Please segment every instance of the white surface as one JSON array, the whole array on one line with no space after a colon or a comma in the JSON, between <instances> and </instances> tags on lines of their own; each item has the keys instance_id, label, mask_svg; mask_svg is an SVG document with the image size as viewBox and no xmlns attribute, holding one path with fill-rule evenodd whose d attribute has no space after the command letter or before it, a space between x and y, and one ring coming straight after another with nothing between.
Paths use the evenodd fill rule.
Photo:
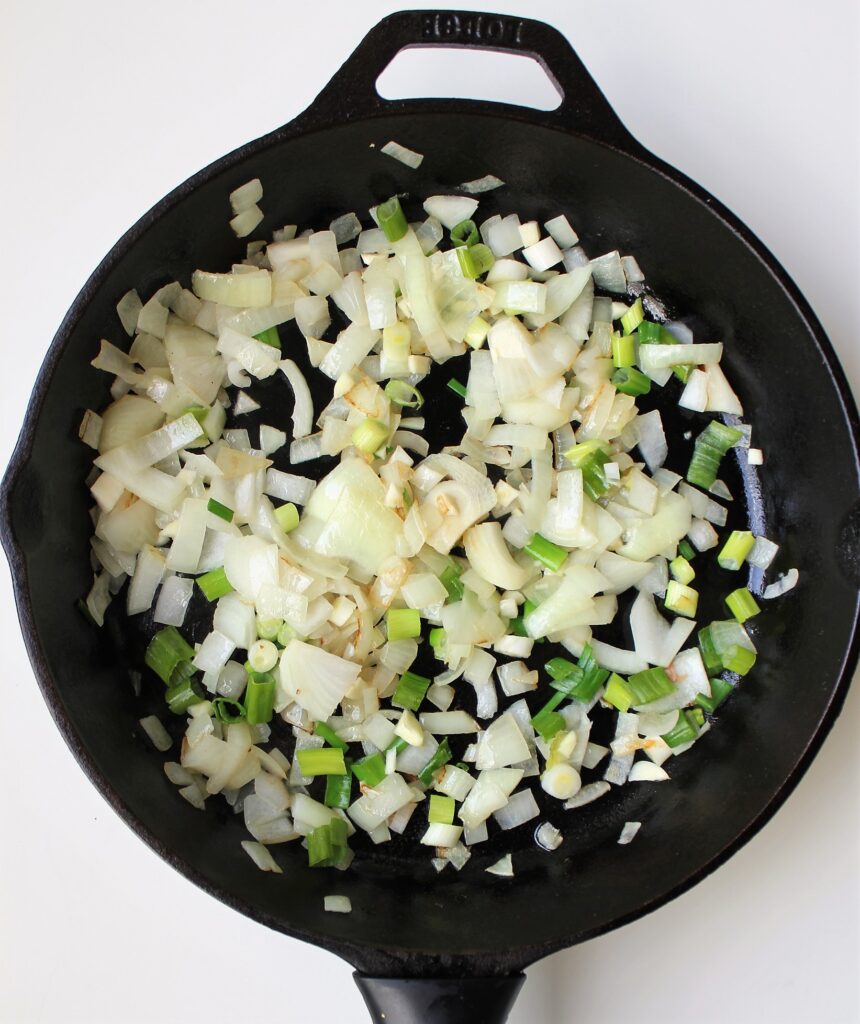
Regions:
<instances>
[{"instance_id":1,"label":"white surface","mask_svg":"<svg viewBox=\"0 0 860 1024\"><path fill-rule=\"evenodd\" d=\"M221 154L289 119L307 104L368 28L395 4L326 2L307 8L264 0L245 5L154 0L144 6L100 0L5 4L0 53L2 244L0 254L5 400L0 408L0 460L10 454L31 385L51 336L87 275L122 232L169 189ZM0 737L6 780L0 866L0 1020L5 1024L72 1022L227 1022L263 1012L267 1020L322 1023L365 1019L346 963L257 926L199 891L160 861L108 809L67 752L35 686L19 635L4 561L2 595L5 691ZM688 0L498 3L495 9L543 17L566 32L621 117L645 145L701 182L752 227L785 265L822 319L856 391L860 390L858 266L858 9L852 0L799 5L777 0L691 4ZM653 916L535 966L510 1021L518 1024L570 1021L613 1024L646 1014L668 1024L685 1021L845 1024L858 1021L858 767L856 729L860 692L856 687L819 759L774 821L715 875ZM450 74L434 78L422 62L413 92L469 91L469 76L461 56ZM496 65L489 97L538 96L534 77L518 93L512 60ZM191 954L202 972L193 980L170 966L169 948Z\"/></svg>"}]
</instances>

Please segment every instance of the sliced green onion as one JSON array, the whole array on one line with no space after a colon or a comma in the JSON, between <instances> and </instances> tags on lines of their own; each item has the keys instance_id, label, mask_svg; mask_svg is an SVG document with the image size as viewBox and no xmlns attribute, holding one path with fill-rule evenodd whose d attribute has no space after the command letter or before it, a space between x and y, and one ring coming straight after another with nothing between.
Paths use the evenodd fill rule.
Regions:
<instances>
[{"instance_id":1,"label":"sliced green onion","mask_svg":"<svg viewBox=\"0 0 860 1024\"><path fill-rule=\"evenodd\" d=\"M564 729L566 725L564 717L558 712L548 707L544 707L531 719L532 725L545 741L549 742L557 733Z\"/></svg>"},{"instance_id":2,"label":"sliced green onion","mask_svg":"<svg viewBox=\"0 0 860 1024\"><path fill-rule=\"evenodd\" d=\"M402 675L395 691L391 698L391 703L396 707L417 712L419 707L422 702L431 683L430 679L406 670Z\"/></svg>"},{"instance_id":3,"label":"sliced green onion","mask_svg":"<svg viewBox=\"0 0 860 1024\"><path fill-rule=\"evenodd\" d=\"M144 658L145 664L157 674L165 684L169 685L175 669L182 662L190 662L196 652L185 640L174 626L166 626L154 635L147 648Z\"/></svg>"},{"instance_id":4,"label":"sliced green onion","mask_svg":"<svg viewBox=\"0 0 860 1024\"><path fill-rule=\"evenodd\" d=\"M256 627L258 638L273 641L277 641L280 631L284 624L281 619L263 619L257 616L256 623Z\"/></svg>"},{"instance_id":5,"label":"sliced green onion","mask_svg":"<svg viewBox=\"0 0 860 1024\"><path fill-rule=\"evenodd\" d=\"M462 600L464 593L464 586L461 581L462 570L457 563L451 562L447 568L442 572L439 578L446 590L451 601L456 602Z\"/></svg>"},{"instance_id":6,"label":"sliced green onion","mask_svg":"<svg viewBox=\"0 0 860 1024\"><path fill-rule=\"evenodd\" d=\"M468 251L474 267L476 271L476 276L481 276L489 271L493 266L495 262L495 257L490 248L482 243L478 243L470 247Z\"/></svg>"},{"instance_id":7,"label":"sliced green onion","mask_svg":"<svg viewBox=\"0 0 860 1024\"><path fill-rule=\"evenodd\" d=\"M366 786L372 788L379 784L386 776L385 760L381 753L377 752L366 756L352 764L351 769L353 775Z\"/></svg>"},{"instance_id":8,"label":"sliced green onion","mask_svg":"<svg viewBox=\"0 0 860 1024\"><path fill-rule=\"evenodd\" d=\"M643 320L638 324L637 333L640 343L647 344L658 344L665 343L664 338L668 333L661 325L648 321ZM677 340L672 337L674 343Z\"/></svg>"},{"instance_id":9,"label":"sliced green onion","mask_svg":"<svg viewBox=\"0 0 860 1024\"><path fill-rule=\"evenodd\" d=\"M754 546L755 538L751 531L739 531L735 530L730 535L717 557L718 564L724 569L735 571L739 570Z\"/></svg>"},{"instance_id":10,"label":"sliced green onion","mask_svg":"<svg viewBox=\"0 0 860 1024\"><path fill-rule=\"evenodd\" d=\"M719 707L730 694L734 688L731 683L721 677L714 677L709 680L711 691L710 697L700 693L696 698L696 704L706 711L711 715Z\"/></svg>"},{"instance_id":11,"label":"sliced green onion","mask_svg":"<svg viewBox=\"0 0 860 1024\"><path fill-rule=\"evenodd\" d=\"M361 451L369 455L373 455L386 441L389 435L389 426L376 419L367 418L355 428L352 434L352 443Z\"/></svg>"},{"instance_id":12,"label":"sliced green onion","mask_svg":"<svg viewBox=\"0 0 860 1024\"><path fill-rule=\"evenodd\" d=\"M429 823L449 824L453 823L456 806L453 797L437 794L432 794L429 799L428 818Z\"/></svg>"},{"instance_id":13,"label":"sliced green onion","mask_svg":"<svg viewBox=\"0 0 860 1024\"><path fill-rule=\"evenodd\" d=\"M698 634L699 647L706 672L710 676L714 675L722 671L723 667L722 659L715 645L711 628L712 627L708 626L700 630Z\"/></svg>"},{"instance_id":14,"label":"sliced green onion","mask_svg":"<svg viewBox=\"0 0 860 1024\"><path fill-rule=\"evenodd\" d=\"M699 595L696 590L673 579L668 584L665 597L665 605L668 610L688 618L695 618L697 609Z\"/></svg>"},{"instance_id":15,"label":"sliced green onion","mask_svg":"<svg viewBox=\"0 0 860 1024\"><path fill-rule=\"evenodd\" d=\"M429 786L435 781L436 775L442 767L450 762L452 755L449 743L448 738L444 737L428 763L419 773L418 778L423 785Z\"/></svg>"},{"instance_id":16,"label":"sliced green onion","mask_svg":"<svg viewBox=\"0 0 860 1024\"><path fill-rule=\"evenodd\" d=\"M536 533L529 540L524 549L529 556L538 561L553 572L558 572L568 557L567 551Z\"/></svg>"},{"instance_id":17,"label":"sliced green onion","mask_svg":"<svg viewBox=\"0 0 860 1024\"><path fill-rule=\"evenodd\" d=\"M613 333L611 344L613 365L617 368L633 367L636 359L635 344L635 340L633 336L629 334L624 335Z\"/></svg>"},{"instance_id":18,"label":"sliced green onion","mask_svg":"<svg viewBox=\"0 0 860 1024\"><path fill-rule=\"evenodd\" d=\"M737 621L742 623L760 613L760 607L748 589L739 587L725 598L725 603Z\"/></svg>"},{"instance_id":19,"label":"sliced green onion","mask_svg":"<svg viewBox=\"0 0 860 1024\"><path fill-rule=\"evenodd\" d=\"M681 364L682 365L677 365L672 368L674 376L684 383L686 383L693 368L691 365Z\"/></svg>"},{"instance_id":20,"label":"sliced green onion","mask_svg":"<svg viewBox=\"0 0 860 1024\"><path fill-rule=\"evenodd\" d=\"M669 569L674 579L679 583L683 585L688 585L695 577L695 571L689 561L683 555L679 555L669 563Z\"/></svg>"},{"instance_id":21,"label":"sliced green onion","mask_svg":"<svg viewBox=\"0 0 860 1024\"><path fill-rule=\"evenodd\" d=\"M383 340L382 353L386 360L399 364L405 365L411 351L411 331L407 324L398 321L383 328L382 342Z\"/></svg>"},{"instance_id":22,"label":"sliced green onion","mask_svg":"<svg viewBox=\"0 0 860 1024\"><path fill-rule=\"evenodd\" d=\"M230 593L234 590L226 575L224 567L218 567L196 578L196 582L206 599L211 602Z\"/></svg>"},{"instance_id":23,"label":"sliced green onion","mask_svg":"<svg viewBox=\"0 0 860 1024\"><path fill-rule=\"evenodd\" d=\"M233 510L214 499L210 498L207 504L207 510L227 522L232 522L234 514Z\"/></svg>"},{"instance_id":24,"label":"sliced green onion","mask_svg":"<svg viewBox=\"0 0 860 1024\"><path fill-rule=\"evenodd\" d=\"M464 340L468 345L474 349L479 349L483 344L489 332L490 324L480 316L476 316L468 325L465 333Z\"/></svg>"},{"instance_id":25,"label":"sliced green onion","mask_svg":"<svg viewBox=\"0 0 860 1024\"><path fill-rule=\"evenodd\" d=\"M194 676L196 671L195 667L191 661L179 662L171 675L169 687L176 687L182 682Z\"/></svg>"},{"instance_id":26,"label":"sliced green onion","mask_svg":"<svg viewBox=\"0 0 860 1024\"><path fill-rule=\"evenodd\" d=\"M610 459L610 452L606 443L596 439L591 439L575 445L564 453L566 459L576 467L582 469L584 490L594 502L609 490L610 486L602 469Z\"/></svg>"},{"instance_id":27,"label":"sliced green onion","mask_svg":"<svg viewBox=\"0 0 860 1024\"><path fill-rule=\"evenodd\" d=\"M400 753L409 746L408 741L401 737L397 736L391 742L386 749L386 753L391 750L395 750L398 754Z\"/></svg>"},{"instance_id":28,"label":"sliced green onion","mask_svg":"<svg viewBox=\"0 0 860 1024\"><path fill-rule=\"evenodd\" d=\"M696 554L695 550L689 542L685 540L681 540L677 545L678 554L684 558L689 562L693 560Z\"/></svg>"},{"instance_id":29,"label":"sliced green onion","mask_svg":"<svg viewBox=\"0 0 860 1024\"><path fill-rule=\"evenodd\" d=\"M732 645L723 652L721 656L723 667L727 670L735 673L741 676L745 676L751 669L754 665L756 660L756 654L748 649L737 645Z\"/></svg>"},{"instance_id":30,"label":"sliced green onion","mask_svg":"<svg viewBox=\"0 0 860 1024\"><path fill-rule=\"evenodd\" d=\"M686 476L688 482L705 490L709 490L716 480L722 458L743 436L742 432L713 419L696 439L692 458Z\"/></svg>"},{"instance_id":31,"label":"sliced green onion","mask_svg":"<svg viewBox=\"0 0 860 1024\"><path fill-rule=\"evenodd\" d=\"M607 683L603 698L608 703L621 712L627 712L635 702L635 696L627 681L617 674L612 672Z\"/></svg>"},{"instance_id":32,"label":"sliced green onion","mask_svg":"<svg viewBox=\"0 0 860 1024\"><path fill-rule=\"evenodd\" d=\"M248 677L247 686L244 697L244 706L249 724L265 724L272 720L276 687L276 681L271 672L257 673L250 671Z\"/></svg>"},{"instance_id":33,"label":"sliced green onion","mask_svg":"<svg viewBox=\"0 0 860 1024\"><path fill-rule=\"evenodd\" d=\"M299 524L300 518L298 510L294 503L289 502L280 506L274 510L276 520L284 533L288 533L295 529Z\"/></svg>"},{"instance_id":34,"label":"sliced green onion","mask_svg":"<svg viewBox=\"0 0 860 1024\"><path fill-rule=\"evenodd\" d=\"M402 407L419 409L423 404L424 399L421 393L416 387L401 379L392 379L385 386L384 393L394 403Z\"/></svg>"},{"instance_id":35,"label":"sliced green onion","mask_svg":"<svg viewBox=\"0 0 860 1024\"><path fill-rule=\"evenodd\" d=\"M561 657L554 657L544 665L545 671L555 680L564 680L579 674L580 670L577 665L565 658Z\"/></svg>"},{"instance_id":36,"label":"sliced green onion","mask_svg":"<svg viewBox=\"0 0 860 1024\"><path fill-rule=\"evenodd\" d=\"M340 749L343 751L348 751L348 743L342 739L326 724L322 722L316 722L314 729L315 734L321 736L329 746Z\"/></svg>"},{"instance_id":37,"label":"sliced green onion","mask_svg":"<svg viewBox=\"0 0 860 1024\"><path fill-rule=\"evenodd\" d=\"M176 685L168 688L165 693L165 698L172 713L178 715L185 713L191 706L204 700L203 692L194 678L189 678L183 680Z\"/></svg>"},{"instance_id":38,"label":"sliced green onion","mask_svg":"<svg viewBox=\"0 0 860 1024\"><path fill-rule=\"evenodd\" d=\"M428 638L430 646L436 651L444 648L446 642L445 629L438 627L431 630Z\"/></svg>"},{"instance_id":39,"label":"sliced green onion","mask_svg":"<svg viewBox=\"0 0 860 1024\"><path fill-rule=\"evenodd\" d=\"M376 206L376 217L379 224L389 242L397 242L405 236L408 230L408 223L397 195Z\"/></svg>"},{"instance_id":40,"label":"sliced green onion","mask_svg":"<svg viewBox=\"0 0 860 1024\"><path fill-rule=\"evenodd\" d=\"M323 801L326 806L334 808L345 809L350 805L352 788L352 777L348 770L345 775L327 775L326 780L326 787Z\"/></svg>"},{"instance_id":41,"label":"sliced green onion","mask_svg":"<svg viewBox=\"0 0 860 1024\"><path fill-rule=\"evenodd\" d=\"M612 375L611 382L618 392L635 397L650 393L652 380L633 366L618 368Z\"/></svg>"},{"instance_id":42,"label":"sliced green onion","mask_svg":"<svg viewBox=\"0 0 860 1024\"><path fill-rule=\"evenodd\" d=\"M480 237L477 226L473 220L467 219L456 224L451 230L450 234L451 240L454 246L466 246L471 247L480 241Z\"/></svg>"},{"instance_id":43,"label":"sliced green onion","mask_svg":"<svg viewBox=\"0 0 860 1024\"><path fill-rule=\"evenodd\" d=\"M245 719L246 715L245 708L240 702L224 697L216 697L212 701L216 716L221 721L227 724L234 724Z\"/></svg>"},{"instance_id":44,"label":"sliced green onion","mask_svg":"<svg viewBox=\"0 0 860 1024\"><path fill-rule=\"evenodd\" d=\"M395 642L399 640L415 638L420 636L421 630L420 612L416 609L391 609L386 613L387 637L390 642Z\"/></svg>"},{"instance_id":45,"label":"sliced green onion","mask_svg":"<svg viewBox=\"0 0 860 1024\"><path fill-rule=\"evenodd\" d=\"M638 328L640 324L644 321L644 312L641 298L637 298L635 302L621 318L620 320L622 328L625 334L629 335ZM615 364L618 365L631 365L629 364Z\"/></svg>"},{"instance_id":46,"label":"sliced green onion","mask_svg":"<svg viewBox=\"0 0 860 1024\"><path fill-rule=\"evenodd\" d=\"M277 642L281 647L286 647L292 639L298 638L299 635L293 626L285 622L278 631Z\"/></svg>"},{"instance_id":47,"label":"sliced green onion","mask_svg":"<svg viewBox=\"0 0 860 1024\"><path fill-rule=\"evenodd\" d=\"M460 247L455 250L457 255L460 268L464 277L468 279L477 279L479 272L476 264L469 249L465 247Z\"/></svg>"},{"instance_id":48,"label":"sliced green onion","mask_svg":"<svg viewBox=\"0 0 860 1024\"><path fill-rule=\"evenodd\" d=\"M309 748L296 751L296 757L300 770L304 776L332 775L344 775L347 771L344 758L344 753L342 749L331 747Z\"/></svg>"},{"instance_id":49,"label":"sliced green onion","mask_svg":"<svg viewBox=\"0 0 860 1024\"><path fill-rule=\"evenodd\" d=\"M464 399L467 395L467 388L460 382L452 378L447 383L448 388Z\"/></svg>"},{"instance_id":50,"label":"sliced green onion","mask_svg":"<svg viewBox=\"0 0 860 1024\"><path fill-rule=\"evenodd\" d=\"M634 702L637 706L646 704L675 692L675 686L664 669L660 667L654 667L634 674L629 677L627 684L634 698Z\"/></svg>"},{"instance_id":51,"label":"sliced green onion","mask_svg":"<svg viewBox=\"0 0 860 1024\"><path fill-rule=\"evenodd\" d=\"M257 340L279 350L281 349L281 343L277 327L273 326L253 336Z\"/></svg>"},{"instance_id":52,"label":"sliced green onion","mask_svg":"<svg viewBox=\"0 0 860 1024\"><path fill-rule=\"evenodd\" d=\"M308 834L307 839L308 857L309 867L324 867L335 866L343 860L347 852L346 834L347 830L346 822L339 818L332 818L328 824L318 827Z\"/></svg>"},{"instance_id":53,"label":"sliced green onion","mask_svg":"<svg viewBox=\"0 0 860 1024\"><path fill-rule=\"evenodd\" d=\"M663 734L662 738L667 745L673 748L692 741L696 739L698 732L695 721L687 712L680 711L676 725L668 733Z\"/></svg>"}]
</instances>

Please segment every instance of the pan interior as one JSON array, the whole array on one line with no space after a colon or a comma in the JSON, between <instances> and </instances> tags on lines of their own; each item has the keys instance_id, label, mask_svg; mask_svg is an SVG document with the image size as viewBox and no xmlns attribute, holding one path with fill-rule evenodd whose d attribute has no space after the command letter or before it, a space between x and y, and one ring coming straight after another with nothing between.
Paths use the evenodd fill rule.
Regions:
<instances>
[{"instance_id":1,"label":"pan interior","mask_svg":"<svg viewBox=\"0 0 860 1024\"><path fill-rule=\"evenodd\" d=\"M396 974L415 956L433 954L440 974L470 955L487 969L504 970L628 920L708 871L779 795L828 712L852 641L858 593L840 569L840 528L857 497L856 457L849 416L815 336L785 288L755 252L702 201L647 165L590 141L513 118L426 110L420 116L395 114L297 136L279 132L226 159L133 229L88 285L59 334L59 354L36 421L30 424L31 454L12 493L12 525L32 618L31 644L49 703L74 748L125 818L179 868L240 910L280 930L331 946L362 969ZM228 228L227 192L255 175L264 183L262 238L284 224L321 225L353 209L365 220L368 207L395 193L407 193L416 215L422 198L488 172L508 183L481 201L481 214L503 210L542 220L566 212L591 256L615 249L636 255L654 292L703 339L726 342L725 363L767 461L759 474L726 459L725 478L735 496L729 525L749 522L782 545L779 567L798 566L802 582L790 597L771 605L753 632L760 651L757 667L694 750L669 766L670 784L626 786L591 806L565 813L556 802L545 814L566 837L554 855L538 850L527 827L478 846L464 872L435 873L427 853L404 841L361 851L350 872L310 871L298 843L274 851L285 872L278 877L256 871L238 845L246 835L240 819L214 807L200 815L177 796L136 722L144 714L165 711L160 692L146 682L140 700L132 692L128 670L139 667L143 624L114 613L101 633L84 625L73 604L89 587L87 452L76 438L81 412L107 403L107 378L88 367L102 336L123 344L114 304L132 286L144 296L175 277L187 285L193 268L223 270L245 253ZM450 366L435 374L427 415L431 451L461 435L459 404L440 382L454 375ZM285 388L263 387L263 410L239 425L290 424ZM677 390L671 384L659 405L672 435L701 427L676 408ZM378 153L390 138L426 155L415 172ZM506 852L513 852L516 878L506 882L481 870ZM352 915L324 914L323 896L334 891L352 897ZM628 819L644 823L633 846L614 842ZM669 467L684 472L692 442L673 446ZM739 585L722 575L702 584L718 594ZM307 369L301 336L289 332L296 358ZM197 640L206 630L196 606Z\"/></svg>"}]
</instances>

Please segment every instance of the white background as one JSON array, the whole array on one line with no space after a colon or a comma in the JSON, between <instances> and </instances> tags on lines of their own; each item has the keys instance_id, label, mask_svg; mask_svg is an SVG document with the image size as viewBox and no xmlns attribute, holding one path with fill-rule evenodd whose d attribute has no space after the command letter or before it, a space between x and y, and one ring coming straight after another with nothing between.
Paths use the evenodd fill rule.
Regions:
<instances>
[{"instance_id":1,"label":"white background","mask_svg":"<svg viewBox=\"0 0 860 1024\"><path fill-rule=\"evenodd\" d=\"M375 0L311 4L108 0L5 0L0 45L0 225L0 299L4 382L0 407L0 465L9 457L44 350L87 275L122 232L167 191L212 159L288 120L305 107L370 26L395 5ZM109 810L66 751L34 683L18 632L5 563L0 567L4 663L0 747L5 767L0 877L0 1018L6 1024L73 1022L229 1022L251 1018L317 1024L365 1019L346 963L258 926L203 894L160 861ZM822 319L857 392L860 385L858 220L858 8L852 0L789 5L779 0L555 2L495 3L496 10L542 17L566 33L622 118L645 145L698 180L746 221L785 265ZM716 874L655 915L535 966L511 1019L518 1024L625 1022L634 1014L674 1022L856 1022L860 1017L858 993L858 766L856 728L860 691L856 687L822 754L774 822ZM544 94L539 74L526 74L512 57L477 73L467 60L438 53L434 68L398 69L388 88L417 95L465 93L526 101Z\"/></svg>"}]
</instances>

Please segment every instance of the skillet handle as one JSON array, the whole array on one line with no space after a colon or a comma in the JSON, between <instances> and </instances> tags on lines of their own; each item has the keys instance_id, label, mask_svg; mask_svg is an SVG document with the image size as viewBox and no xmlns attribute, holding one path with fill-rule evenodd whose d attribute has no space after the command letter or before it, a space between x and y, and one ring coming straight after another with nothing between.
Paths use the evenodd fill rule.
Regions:
<instances>
[{"instance_id":1,"label":"skillet handle","mask_svg":"<svg viewBox=\"0 0 860 1024\"><path fill-rule=\"evenodd\" d=\"M533 19L485 13L447 10L417 10L392 13L371 29L301 118L303 129L403 110L417 101L384 100L376 90L376 81L400 50L416 47L441 47L484 50L523 55L537 60L562 98L559 107L551 111L529 110L529 120L581 134L632 153L644 151L622 123L566 38L554 27ZM458 106L477 101L455 100Z\"/></svg>"},{"instance_id":2,"label":"skillet handle","mask_svg":"<svg viewBox=\"0 0 860 1024\"><path fill-rule=\"evenodd\" d=\"M369 1010L373 1024L505 1024L517 996L525 980L525 973L498 977L478 977L447 979L419 978L376 978L355 972L354 978Z\"/></svg>"}]
</instances>

